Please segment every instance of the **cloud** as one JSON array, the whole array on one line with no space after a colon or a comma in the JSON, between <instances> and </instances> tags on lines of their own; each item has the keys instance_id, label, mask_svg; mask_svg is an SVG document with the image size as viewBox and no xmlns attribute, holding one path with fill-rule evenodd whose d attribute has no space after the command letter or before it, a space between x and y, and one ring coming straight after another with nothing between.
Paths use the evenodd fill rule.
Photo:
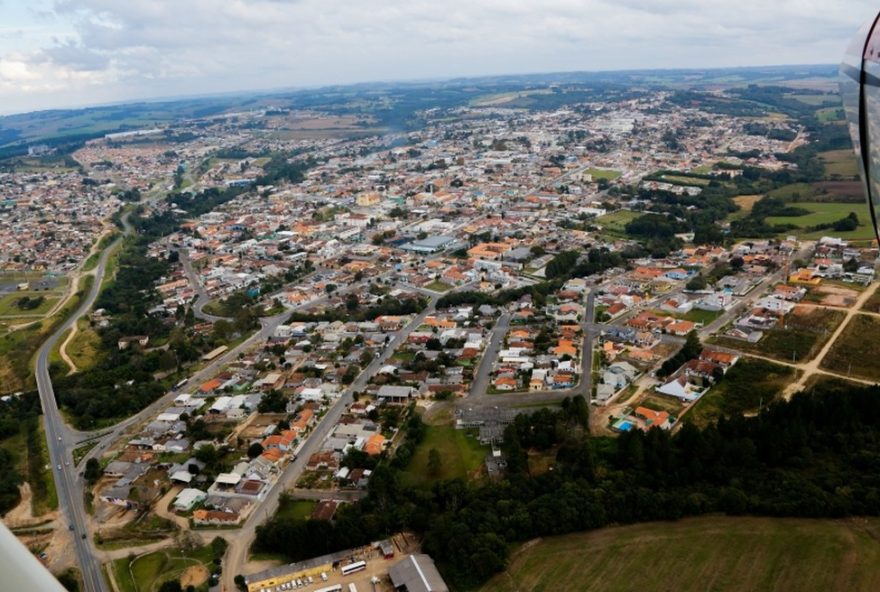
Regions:
<instances>
[{"instance_id":1,"label":"cloud","mask_svg":"<svg viewBox=\"0 0 880 592\"><path fill-rule=\"evenodd\" d=\"M61 21L70 32L14 58L0 54L0 62L12 74L0 74L0 103L34 106L23 86L15 95L6 80L30 78L30 88L61 88L68 83L71 92L53 100L100 101L228 90L287 87L363 81L542 71L719 66L837 62L850 35L877 7L867 0L836 0L833 6L817 0L740 0L735 3L708 0L364 0L54 0L40 17Z\"/></svg>"}]
</instances>

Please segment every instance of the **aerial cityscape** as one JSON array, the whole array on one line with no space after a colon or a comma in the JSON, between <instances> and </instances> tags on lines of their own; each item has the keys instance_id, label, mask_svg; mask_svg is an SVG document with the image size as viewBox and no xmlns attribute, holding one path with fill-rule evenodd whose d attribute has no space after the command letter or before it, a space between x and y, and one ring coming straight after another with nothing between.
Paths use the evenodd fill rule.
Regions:
<instances>
[{"instance_id":1,"label":"aerial cityscape","mask_svg":"<svg viewBox=\"0 0 880 592\"><path fill-rule=\"evenodd\" d=\"M82 91L87 107L65 108L49 95L34 94L37 110L14 107L0 122L0 509L5 560L0 590L316 592L606 590L875 590L880 588L880 485L875 472L880 454L880 302L874 184L861 181L876 156L857 134L873 108L851 110L841 51L816 65L607 69L348 84L343 80L289 89L109 102ZM877 41L866 33L856 51L860 63ZM0 97L10 72L0 40ZM851 36L868 12L839 25Z\"/></svg>"}]
</instances>

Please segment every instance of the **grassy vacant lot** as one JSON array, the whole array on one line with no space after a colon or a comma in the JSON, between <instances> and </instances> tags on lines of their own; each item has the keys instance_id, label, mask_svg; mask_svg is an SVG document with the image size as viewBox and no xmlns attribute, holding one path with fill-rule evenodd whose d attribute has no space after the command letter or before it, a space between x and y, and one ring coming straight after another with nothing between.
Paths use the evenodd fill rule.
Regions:
<instances>
[{"instance_id":1,"label":"grassy vacant lot","mask_svg":"<svg viewBox=\"0 0 880 592\"><path fill-rule=\"evenodd\" d=\"M876 538L879 526L877 519L845 521L740 517L705 517L669 523L653 523L603 529L591 532L548 538L527 545L515 552L507 570L483 585L482 592L542 592L556 590L591 592L696 590L718 592L751 592L796 590L800 592L866 592L880 589L880 545Z\"/></svg>"},{"instance_id":2,"label":"grassy vacant lot","mask_svg":"<svg viewBox=\"0 0 880 592\"><path fill-rule=\"evenodd\" d=\"M739 211L731 213L728 217L728 219L739 219L747 216L753 208L755 203L760 200L763 196L759 194L754 195L740 195L733 198L734 203L740 207Z\"/></svg>"},{"instance_id":3,"label":"grassy vacant lot","mask_svg":"<svg viewBox=\"0 0 880 592\"><path fill-rule=\"evenodd\" d=\"M626 236L625 228L626 224L638 217L641 214L628 210L621 210L596 218L596 224L601 225L605 232L621 236Z\"/></svg>"},{"instance_id":4,"label":"grassy vacant lot","mask_svg":"<svg viewBox=\"0 0 880 592\"><path fill-rule=\"evenodd\" d=\"M829 107L825 108L819 109L816 112L816 116L819 121L823 123L829 123L843 120L845 118L845 114L842 108L838 107Z\"/></svg>"},{"instance_id":5,"label":"grassy vacant lot","mask_svg":"<svg viewBox=\"0 0 880 592\"><path fill-rule=\"evenodd\" d=\"M700 426L708 424L722 416L728 416L757 410L759 406L768 404L779 395L790 382L796 378L795 369L760 359L742 358L734 367L730 369L723 379L700 399L684 418Z\"/></svg>"},{"instance_id":6,"label":"grassy vacant lot","mask_svg":"<svg viewBox=\"0 0 880 592\"><path fill-rule=\"evenodd\" d=\"M859 175L858 164L854 151L849 149L842 149L818 153L825 166L826 174L830 176L837 176L850 178Z\"/></svg>"},{"instance_id":7,"label":"grassy vacant lot","mask_svg":"<svg viewBox=\"0 0 880 592\"><path fill-rule=\"evenodd\" d=\"M429 485L436 481L457 478L467 478L478 474L489 449L478 442L472 431L458 430L452 427L427 426L424 439L418 446L404 475L405 480L414 485ZM429 469L429 453L432 448L439 452L441 463L438 471L433 476Z\"/></svg>"},{"instance_id":8,"label":"grassy vacant lot","mask_svg":"<svg viewBox=\"0 0 880 592\"><path fill-rule=\"evenodd\" d=\"M614 180L620 177L622 173L616 170L604 169L590 168L585 171L585 173L591 175L594 180L604 179L609 180Z\"/></svg>"},{"instance_id":9,"label":"grassy vacant lot","mask_svg":"<svg viewBox=\"0 0 880 592\"><path fill-rule=\"evenodd\" d=\"M873 234L870 221L870 214L865 203L812 202L814 203L797 203L792 205L809 211L811 213L801 216L780 216L768 217L766 220L768 224L793 224L800 228L793 233L808 238L816 238L827 235L838 236L842 238L871 238ZM853 231L841 232L829 229L814 231L809 229L819 224L832 223L846 217L850 212L855 212L859 219L859 227Z\"/></svg>"},{"instance_id":10,"label":"grassy vacant lot","mask_svg":"<svg viewBox=\"0 0 880 592\"><path fill-rule=\"evenodd\" d=\"M681 185L700 186L709 186L710 180L701 178L684 176L670 175L663 175L662 179L669 183Z\"/></svg>"},{"instance_id":11,"label":"grassy vacant lot","mask_svg":"<svg viewBox=\"0 0 880 592\"><path fill-rule=\"evenodd\" d=\"M130 560L128 557L115 560L112 565L114 572L115 579L119 586L120 592L155 592L166 580L179 579L187 568L200 565L210 569L212 558L211 546L206 546L191 552L187 552L180 549L172 549L159 551L136 557Z\"/></svg>"},{"instance_id":12,"label":"grassy vacant lot","mask_svg":"<svg viewBox=\"0 0 880 592\"><path fill-rule=\"evenodd\" d=\"M99 336L95 330L90 327L88 320L81 318L77 325L79 330L66 348L66 352L80 371L90 368L96 364L101 353L101 341Z\"/></svg>"},{"instance_id":13,"label":"grassy vacant lot","mask_svg":"<svg viewBox=\"0 0 880 592\"><path fill-rule=\"evenodd\" d=\"M59 296L51 292L16 292L0 297L0 316L21 317L34 317L41 316L48 312L59 300ZM34 299L42 298L42 302L36 308L28 308L20 306L19 303L23 298Z\"/></svg>"},{"instance_id":14,"label":"grassy vacant lot","mask_svg":"<svg viewBox=\"0 0 880 592\"><path fill-rule=\"evenodd\" d=\"M290 518L296 520L305 520L309 518L317 505L317 502L310 500L300 500L289 498L283 498L276 513L276 517Z\"/></svg>"},{"instance_id":15,"label":"grassy vacant lot","mask_svg":"<svg viewBox=\"0 0 880 592\"><path fill-rule=\"evenodd\" d=\"M437 280L425 285L423 288L437 292L446 292L454 287L438 280Z\"/></svg>"},{"instance_id":16,"label":"grassy vacant lot","mask_svg":"<svg viewBox=\"0 0 880 592\"><path fill-rule=\"evenodd\" d=\"M809 199L817 194L816 188L806 183L796 183L783 186L770 191L768 195L772 197L778 197L786 200L799 199Z\"/></svg>"},{"instance_id":17,"label":"grassy vacant lot","mask_svg":"<svg viewBox=\"0 0 880 592\"><path fill-rule=\"evenodd\" d=\"M719 345L788 362L803 362L812 359L819 351L844 317L845 312L820 308L809 309L802 307L795 310L801 314L795 313L786 316L786 328L778 328L767 331L760 341L753 344L748 342L722 337L716 339Z\"/></svg>"},{"instance_id":18,"label":"grassy vacant lot","mask_svg":"<svg viewBox=\"0 0 880 592\"><path fill-rule=\"evenodd\" d=\"M821 363L821 367L846 375L880 381L880 365L876 362L880 356L880 319L872 316L859 314L852 318Z\"/></svg>"},{"instance_id":19,"label":"grassy vacant lot","mask_svg":"<svg viewBox=\"0 0 880 592\"><path fill-rule=\"evenodd\" d=\"M880 313L880 290L876 290L864 305L862 309L869 312Z\"/></svg>"}]
</instances>

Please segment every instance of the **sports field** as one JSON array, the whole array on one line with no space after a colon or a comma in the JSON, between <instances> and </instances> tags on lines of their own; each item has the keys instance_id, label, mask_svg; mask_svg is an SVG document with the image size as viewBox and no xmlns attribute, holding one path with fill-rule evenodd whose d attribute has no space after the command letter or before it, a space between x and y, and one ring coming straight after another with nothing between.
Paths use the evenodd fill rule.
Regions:
<instances>
[{"instance_id":1,"label":"sports field","mask_svg":"<svg viewBox=\"0 0 880 592\"><path fill-rule=\"evenodd\" d=\"M880 523L877 519L841 521L796 519L708 517L682 520L674 523L653 523L603 529L591 532L549 538L528 544L514 552L507 571L495 577L481 588L482 592L547 592L555 590L586 592L664 591L695 590L721 592L795 591L802 592L866 592L880 589Z\"/></svg>"},{"instance_id":2,"label":"sports field","mask_svg":"<svg viewBox=\"0 0 880 592\"><path fill-rule=\"evenodd\" d=\"M640 216L638 212L627 210L620 210L603 216L596 218L595 222L603 228L607 232L621 236L626 236L625 228L626 224Z\"/></svg>"},{"instance_id":3,"label":"sports field","mask_svg":"<svg viewBox=\"0 0 880 592\"><path fill-rule=\"evenodd\" d=\"M604 179L609 180L614 180L620 177L622 173L619 171L609 169L605 169L589 168L585 172L591 175L594 180Z\"/></svg>"}]
</instances>

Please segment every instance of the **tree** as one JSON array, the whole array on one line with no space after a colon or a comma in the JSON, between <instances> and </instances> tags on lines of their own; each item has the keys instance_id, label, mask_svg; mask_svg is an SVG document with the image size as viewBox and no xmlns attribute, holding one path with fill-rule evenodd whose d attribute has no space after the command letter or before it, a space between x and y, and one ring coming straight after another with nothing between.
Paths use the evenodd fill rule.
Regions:
<instances>
[{"instance_id":1,"label":"tree","mask_svg":"<svg viewBox=\"0 0 880 592\"><path fill-rule=\"evenodd\" d=\"M166 580L159 588L159 592L183 592L183 588L178 580Z\"/></svg>"},{"instance_id":2,"label":"tree","mask_svg":"<svg viewBox=\"0 0 880 592\"><path fill-rule=\"evenodd\" d=\"M234 583L239 589L244 590L246 589L246 580L242 574L236 574L233 579Z\"/></svg>"},{"instance_id":3,"label":"tree","mask_svg":"<svg viewBox=\"0 0 880 592\"><path fill-rule=\"evenodd\" d=\"M686 283L686 289L690 291L697 291L705 289L707 285L706 279L701 274L697 274Z\"/></svg>"},{"instance_id":4,"label":"tree","mask_svg":"<svg viewBox=\"0 0 880 592\"><path fill-rule=\"evenodd\" d=\"M254 442L254 443L250 445L247 451L247 456L252 459L257 457L261 455L264 451L262 444L258 442Z\"/></svg>"},{"instance_id":5,"label":"tree","mask_svg":"<svg viewBox=\"0 0 880 592\"><path fill-rule=\"evenodd\" d=\"M435 448L430 448L428 455L428 462L427 466L429 474L434 477L438 476L440 472L442 463L442 459L439 451Z\"/></svg>"},{"instance_id":6,"label":"tree","mask_svg":"<svg viewBox=\"0 0 880 592\"><path fill-rule=\"evenodd\" d=\"M735 256L730 259L730 266L734 271L738 272L742 269L744 265L744 261L743 257L739 256Z\"/></svg>"},{"instance_id":7,"label":"tree","mask_svg":"<svg viewBox=\"0 0 880 592\"><path fill-rule=\"evenodd\" d=\"M86 462L84 473L84 477L88 483L93 484L101 477L101 469L98 460L94 458L89 458Z\"/></svg>"}]
</instances>

